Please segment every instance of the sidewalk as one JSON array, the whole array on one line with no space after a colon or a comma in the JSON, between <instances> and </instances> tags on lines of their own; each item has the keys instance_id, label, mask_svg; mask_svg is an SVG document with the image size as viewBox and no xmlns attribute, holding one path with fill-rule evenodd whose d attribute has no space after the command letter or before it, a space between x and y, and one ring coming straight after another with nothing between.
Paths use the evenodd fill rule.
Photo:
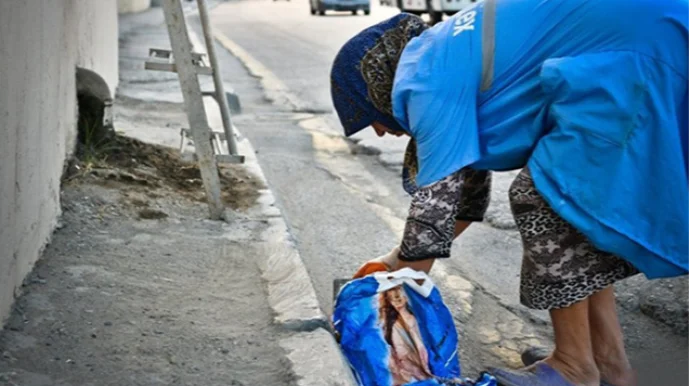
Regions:
<instances>
[{"instance_id":1,"label":"sidewalk","mask_svg":"<svg viewBox=\"0 0 690 386\"><path fill-rule=\"evenodd\" d=\"M288 238L286 228L247 139L240 138L238 145L248 163L223 169L224 198L228 206L227 222L209 221L197 169L180 161L176 150L149 144L178 146L180 128L187 126L176 74L149 72L142 68L149 47L170 47L160 8L121 18L120 46L121 85L115 104L115 128L125 136L105 145L92 159L71 166L62 191L63 214L60 227L24 286L5 328L0 333L0 385L46 386L51 385L348 385L351 377L330 334L323 327L326 323L298 254ZM211 126L220 129L217 107L208 105Z\"/></svg>"}]
</instances>

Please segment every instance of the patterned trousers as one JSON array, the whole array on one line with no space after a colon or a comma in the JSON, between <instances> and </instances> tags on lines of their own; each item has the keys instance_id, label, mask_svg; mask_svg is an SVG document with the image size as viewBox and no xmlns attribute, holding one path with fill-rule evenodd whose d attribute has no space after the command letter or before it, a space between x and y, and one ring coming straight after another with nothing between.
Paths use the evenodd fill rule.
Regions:
<instances>
[{"instance_id":1,"label":"patterned trousers","mask_svg":"<svg viewBox=\"0 0 690 386\"><path fill-rule=\"evenodd\" d=\"M523 256L520 285L520 294L521 304L534 309L553 309L564 308L583 300L618 281L639 273L637 269L626 261L616 256L598 249L581 233L555 213L535 188L529 169L524 168L518 175L510 187L509 194L511 209L521 237L523 246ZM491 188L491 172L466 170L464 176L464 182L458 220L481 221L488 206Z\"/></svg>"}]
</instances>

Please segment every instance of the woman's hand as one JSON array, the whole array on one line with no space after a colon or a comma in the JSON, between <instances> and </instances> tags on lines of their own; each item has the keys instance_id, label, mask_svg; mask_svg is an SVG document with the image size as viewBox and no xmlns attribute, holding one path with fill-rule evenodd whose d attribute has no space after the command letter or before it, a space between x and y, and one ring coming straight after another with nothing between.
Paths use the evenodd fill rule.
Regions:
<instances>
[{"instance_id":1,"label":"woman's hand","mask_svg":"<svg viewBox=\"0 0 690 386\"><path fill-rule=\"evenodd\" d=\"M395 271L407 267L417 271L423 271L427 273L431 270L434 260L435 259L430 259L413 262L407 262L399 260L400 252L400 247L396 246L389 252L374 259L370 260L360 267L356 274L353 277L354 279L363 277L376 272L387 271ZM458 220L455 226L454 237L457 238L472 222L470 221Z\"/></svg>"},{"instance_id":2,"label":"woman's hand","mask_svg":"<svg viewBox=\"0 0 690 386\"><path fill-rule=\"evenodd\" d=\"M374 259L383 263L388 266L390 270L394 270L397 268L399 260L398 258L400 253L400 248L401 247L397 246L388 253L384 255L378 257Z\"/></svg>"},{"instance_id":3,"label":"woman's hand","mask_svg":"<svg viewBox=\"0 0 690 386\"><path fill-rule=\"evenodd\" d=\"M393 271L398 269L400 248L399 247L395 247L388 253L371 260L363 264L355 274L352 279L360 278L376 272L389 271Z\"/></svg>"}]
</instances>

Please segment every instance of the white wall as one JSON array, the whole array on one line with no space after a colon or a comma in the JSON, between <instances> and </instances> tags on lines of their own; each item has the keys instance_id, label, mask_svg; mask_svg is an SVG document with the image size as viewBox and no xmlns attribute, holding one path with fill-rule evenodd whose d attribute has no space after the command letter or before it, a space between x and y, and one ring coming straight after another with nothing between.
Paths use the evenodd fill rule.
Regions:
<instances>
[{"instance_id":1,"label":"white wall","mask_svg":"<svg viewBox=\"0 0 690 386\"><path fill-rule=\"evenodd\" d=\"M151 0L117 0L118 10L119 13L133 13L140 12L147 9L151 7Z\"/></svg>"},{"instance_id":2,"label":"white wall","mask_svg":"<svg viewBox=\"0 0 690 386\"><path fill-rule=\"evenodd\" d=\"M0 0L0 134L2 138L0 142L0 322L6 318L14 298L14 293L33 266L50 237L60 214L60 180L66 159L74 150L77 114L75 76L77 64L91 69L103 77L113 92L117 84L117 10L112 0Z\"/></svg>"},{"instance_id":3,"label":"white wall","mask_svg":"<svg viewBox=\"0 0 690 386\"><path fill-rule=\"evenodd\" d=\"M111 0L77 0L79 11L79 29L77 51L77 66L91 70L100 75L108 85L111 92L115 90L118 82L118 28L117 3Z\"/></svg>"}]
</instances>

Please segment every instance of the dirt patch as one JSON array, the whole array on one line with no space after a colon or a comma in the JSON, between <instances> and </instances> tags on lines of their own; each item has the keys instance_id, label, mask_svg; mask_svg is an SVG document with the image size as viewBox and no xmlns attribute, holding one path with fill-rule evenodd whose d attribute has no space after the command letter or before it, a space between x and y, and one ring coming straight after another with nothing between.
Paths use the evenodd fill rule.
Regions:
<instances>
[{"instance_id":1,"label":"dirt patch","mask_svg":"<svg viewBox=\"0 0 690 386\"><path fill-rule=\"evenodd\" d=\"M185 197L200 202L206 202L206 197L199 168L195 163L184 161L176 150L147 143L120 135L116 135L101 145L96 156L86 160L82 158L70 166L64 182L69 183L87 180L99 183L108 187L128 190L138 187L146 187L149 191L171 189ZM221 184L221 195L224 203L236 210L243 210L253 206L259 196L258 190L264 188L262 182L247 172L242 165L221 165L219 169Z\"/></svg>"}]
</instances>

